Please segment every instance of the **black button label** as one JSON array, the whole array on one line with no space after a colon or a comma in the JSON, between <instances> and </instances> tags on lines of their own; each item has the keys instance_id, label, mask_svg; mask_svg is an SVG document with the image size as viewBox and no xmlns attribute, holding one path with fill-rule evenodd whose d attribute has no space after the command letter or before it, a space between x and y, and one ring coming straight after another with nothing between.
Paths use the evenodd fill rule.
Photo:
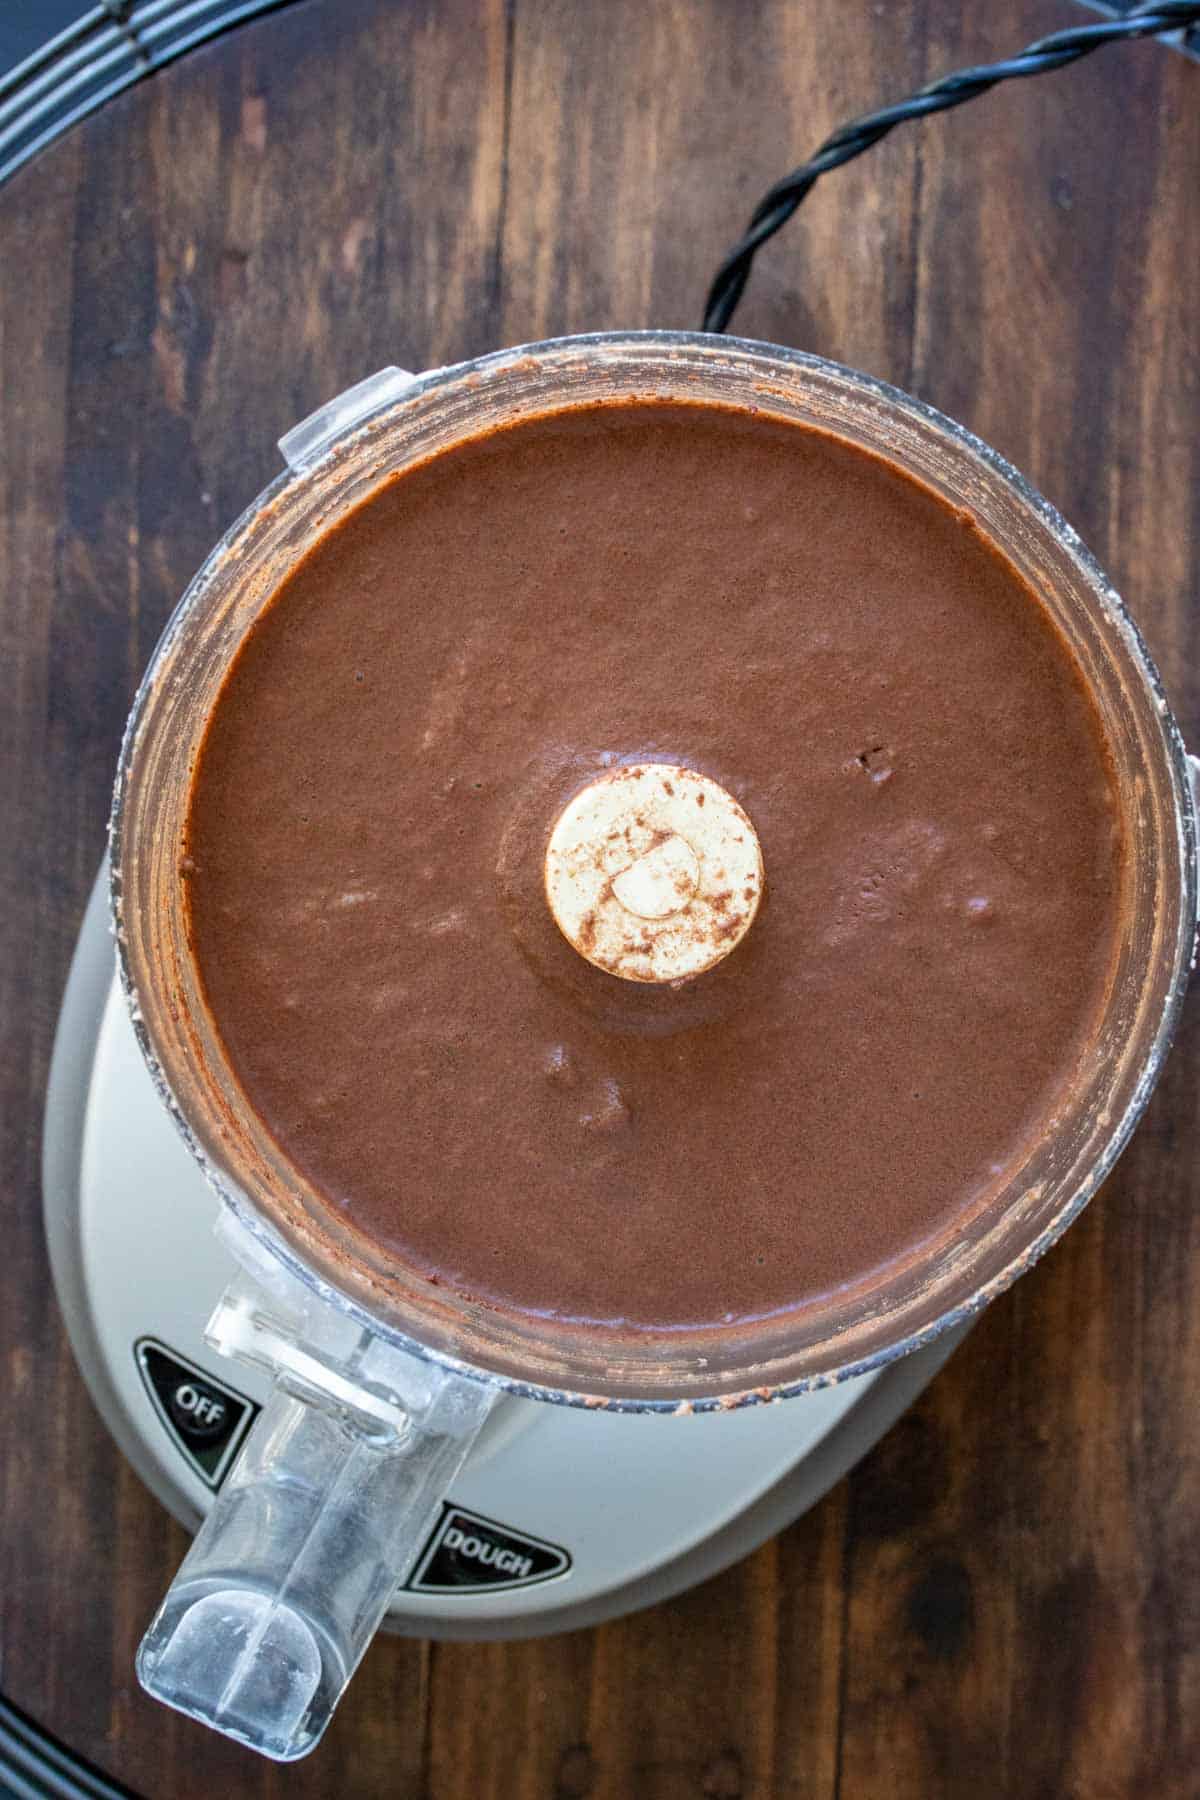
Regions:
<instances>
[{"instance_id":1,"label":"black button label","mask_svg":"<svg viewBox=\"0 0 1200 1800\"><path fill-rule=\"evenodd\" d=\"M563 1548L447 1502L405 1586L409 1591L444 1594L456 1591L499 1590L523 1587L551 1580L570 1571L571 1555Z\"/></svg>"},{"instance_id":2,"label":"black button label","mask_svg":"<svg viewBox=\"0 0 1200 1800\"><path fill-rule=\"evenodd\" d=\"M174 1351L152 1339L140 1339L135 1347L135 1356L153 1406L179 1449L207 1485L215 1491L220 1485L259 1409L257 1405Z\"/></svg>"}]
</instances>

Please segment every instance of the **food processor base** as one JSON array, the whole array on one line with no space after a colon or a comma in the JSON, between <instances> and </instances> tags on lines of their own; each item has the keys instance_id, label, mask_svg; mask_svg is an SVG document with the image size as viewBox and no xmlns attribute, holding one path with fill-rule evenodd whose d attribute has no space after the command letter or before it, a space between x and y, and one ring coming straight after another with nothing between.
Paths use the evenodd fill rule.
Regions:
<instances>
[{"instance_id":1,"label":"food processor base","mask_svg":"<svg viewBox=\"0 0 1200 1800\"><path fill-rule=\"evenodd\" d=\"M388 1616L387 1627L408 1635L440 1638L518 1638L591 1625L678 1593L737 1561L811 1506L887 1431L966 1333L962 1327L882 1370L784 1402L676 1419L598 1413L504 1396L497 1404ZM267 1392L266 1377L218 1355L204 1342L203 1327L236 1266L213 1232L219 1204L153 1090L117 986L103 866L86 912L59 1020L47 1098L43 1152L46 1229L55 1285L75 1354L102 1417L134 1469L176 1518L193 1530L206 1512Z\"/></svg>"}]
</instances>

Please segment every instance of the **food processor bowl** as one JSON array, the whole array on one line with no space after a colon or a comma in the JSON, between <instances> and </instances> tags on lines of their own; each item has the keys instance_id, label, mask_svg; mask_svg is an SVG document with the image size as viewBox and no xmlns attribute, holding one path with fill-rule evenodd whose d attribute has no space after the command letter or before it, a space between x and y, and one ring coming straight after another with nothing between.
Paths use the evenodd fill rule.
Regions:
<instances>
[{"instance_id":1,"label":"food processor bowl","mask_svg":"<svg viewBox=\"0 0 1200 1800\"><path fill-rule=\"evenodd\" d=\"M1140 635L1105 576L1068 525L1001 457L948 418L881 382L821 359L768 345L708 335L647 332L568 338L506 351L416 377L389 369L335 400L281 442L288 470L258 498L209 556L168 624L136 699L121 754L112 825L112 899L120 966L138 1037L158 1090L225 1205L225 1233L248 1271L213 1315L211 1341L274 1371L277 1397L259 1422L143 1646L139 1670L150 1691L273 1756L289 1758L312 1747L422 1532L500 1389L564 1404L671 1413L771 1400L856 1374L916 1347L997 1295L1056 1239L1105 1179L1143 1111L1169 1045L1193 959L1197 895L1195 801L1182 739ZM246 630L299 557L382 480L456 443L545 411L632 398L722 403L816 427L889 458L976 522L1039 596L1070 646L1097 705L1111 753L1128 847L1123 922L1103 1018L1049 1131L970 1212L887 1270L789 1313L711 1328L638 1333L518 1314L456 1293L391 1260L305 1182L247 1102L207 1010L189 947L180 864L191 775L207 719Z\"/></svg>"}]
</instances>

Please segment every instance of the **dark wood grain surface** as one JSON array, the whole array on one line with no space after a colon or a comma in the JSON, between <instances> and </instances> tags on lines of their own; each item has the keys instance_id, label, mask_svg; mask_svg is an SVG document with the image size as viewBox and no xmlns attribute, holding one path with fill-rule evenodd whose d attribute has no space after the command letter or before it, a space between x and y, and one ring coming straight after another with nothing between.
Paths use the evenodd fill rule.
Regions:
<instances>
[{"instance_id":1,"label":"dark wood grain surface","mask_svg":"<svg viewBox=\"0 0 1200 1800\"><path fill-rule=\"evenodd\" d=\"M39 1130L49 1048L73 940L99 853L122 717L166 613L212 541L276 469L275 438L316 404L385 362L424 367L541 335L604 327L695 324L711 267L761 189L846 115L1079 16L1064 0L886 6L863 0L311 0L222 39L107 107L0 191L0 1690L151 1800L238 1793L470 1800L879 1800L1196 1799L1200 1786L1200 1010L1194 1002L1145 1124L1104 1193L1049 1258L993 1309L920 1403L823 1505L741 1566L680 1600L595 1631L529 1645L376 1644L316 1757L280 1772L141 1699L132 1651L185 1542L116 1454L85 1397L51 1295L39 1215ZM820 351L898 381L971 425L1031 475L1092 543L1145 628L1191 743L1200 742L1200 68L1146 44L1016 88L896 137L821 187L790 230L763 255L737 323L742 332Z\"/></svg>"}]
</instances>

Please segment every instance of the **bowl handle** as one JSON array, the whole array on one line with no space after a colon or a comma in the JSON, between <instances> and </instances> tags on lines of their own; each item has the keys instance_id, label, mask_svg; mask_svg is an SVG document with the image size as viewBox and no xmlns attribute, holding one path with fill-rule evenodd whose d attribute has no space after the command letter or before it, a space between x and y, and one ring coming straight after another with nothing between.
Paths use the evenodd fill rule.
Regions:
<instances>
[{"instance_id":1,"label":"bowl handle","mask_svg":"<svg viewBox=\"0 0 1200 1800\"><path fill-rule=\"evenodd\" d=\"M274 1760L293 1761L313 1749L398 1587L417 1558L445 1495L488 1416L499 1389L486 1381L419 1360L383 1340L277 1268L269 1289L241 1274L226 1291L205 1334L216 1349L271 1372L275 1385L139 1648L138 1679L151 1696Z\"/></svg>"}]
</instances>

